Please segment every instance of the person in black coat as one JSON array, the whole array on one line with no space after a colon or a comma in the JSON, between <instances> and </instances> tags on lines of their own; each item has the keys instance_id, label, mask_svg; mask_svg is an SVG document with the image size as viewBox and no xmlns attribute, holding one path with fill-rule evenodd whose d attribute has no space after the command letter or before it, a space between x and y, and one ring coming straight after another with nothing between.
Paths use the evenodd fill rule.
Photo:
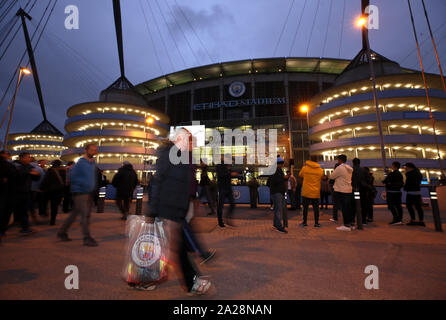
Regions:
<instances>
[{"instance_id":1,"label":"person in black coat","mask_svg":"<svg viewBox=\"0 0 446 320\"><path fill-rule=\"evenodd\" d=\"M392 162L392 170L386 177L383 181L385 185L386 191L386 195L388 207L391 212L393 216L393 220L388 224L395 225L401 225L402 223L403 212L401 202L402 204L402 194L401 189L404 184L403 177L399 170L401 165L398 161Z\"/></svg>"},{"instance_id":2,"label":"person in black coat","mask_svg":"<svg viewBox=\"0 0 446 320\"><path fill-rule=\"evenodd\" d=\"M51 209L51 214L50 225L55 225L56 217L58 212L58 208L61 202L64 193L66 182L66 169L61 167L62 162L59 160L54 160L52 163L52 167L48 170L39 188L43 191L45 201L50 201Z\"/></svg>"},{"instance_id":3,"label":"person in black coat","mask_svg":"<svg viewBox=\"0 0 446 320\"><path fill-rule=\"evenodd\" d=\"M138 178L136 173L131 164L127 161L125 161L124 164L118 171L113 178L112 185L117 189L116 196L116 203L123 216L122 216L121 220L126 220L129 213L130 206L133 196L134 190L138 184Z\"/></svg>"},{"instance_id":4,"label":"person in black coat","mask_svg":"<svg viewBox=\"0 0 446 320\"><path fill-rule=\"evenodd\" d=\"M156 172L151 181L151 199L148 206L149 210L148 216L152 218L158 217L168 220L168 224L171 236L170 247L171 256L169 258L173 264L184 287L188 293L197 295L205 293L209 289L211 282L199 276L199 272L194 264L192 264L188 256L188 242L185 231L186 217L188 211L190 200L190 193L192 182L192 173L190 161L176 163L177 157L189 159L189 154L192 149L192 136L186 129L182 128L176 132L174 139L175 143L168 142L159 147L157 151ZM186 157L181 157L182 153L187 153Z\"/></svg>"},{"instance_id":5,"label":"person in black coat","mask_svg":"<svg viewBox=\"0 0 446 320\"><path fill-rule=\"evenodd\" d=\"M284 160L279 156L277 159L277 168L275 173L271 176L270 185L270 192L272 196L274 207L274 212L273 227L278 231L282 233L286 233L288 232L284 229L288 227L287 208L285 196L287 189L287 182L289 177L284 175L282 168L284 164ZM282 226L281 218L284 221Z\"/></svg>"},{"instance_id":6,"label":"person in black coat","mask_svg":"<svg viewBox=\"0 0 446 320\"><path fill-rule=\"evenodd\" d=\"M25 152L19 155L19 160L13 162L17 172L14 183L14 190L15 194L14 201L14 210L16 214L22 229L20 232L21 234L26 235L35 232L29 228L29 224L28 211L30 207L31 195L31 185L33 180L39 180L40 175L38 171L34 169L31 165L31 157L29 153Z\"/></svg>"},{"instance_id":7,"label":"person in black coat","mask_svg":"<svg viewBox=\"0 0 446 320\"><path fill-rule=\"evenodd\" d=\"M0 241L5 234L7 230L14 203L13 201L14 193L14 182L16 178L17 173L14 165L8 161L10 156L9 152L2 150L0 153Z\"/></svg>"},{"instance_id":8,"label":"person in black coat","mask_svg":"<svg viewBox=\"0 0 446 320\"><path fill-rule=\"evenodd\" d=\"M424 213L422 207L422 202L420 186L423 178L422 174L419 170L414 164L409 162L405 164L406 180L404 185L404 189L406 192L406 207L410 214L411 220L407 225L411 226L414 225L418 225L425 226L424 219ZM418 223L415 217L414 206L417 211L419 219Z\"/></svg>"}]
</instances>

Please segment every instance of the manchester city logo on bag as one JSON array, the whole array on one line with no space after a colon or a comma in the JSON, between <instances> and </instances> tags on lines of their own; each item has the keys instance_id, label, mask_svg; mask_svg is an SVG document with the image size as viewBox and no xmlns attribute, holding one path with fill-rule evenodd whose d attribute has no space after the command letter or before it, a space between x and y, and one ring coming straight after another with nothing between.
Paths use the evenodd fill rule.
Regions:
<instances>
[{"instance_id":1,"label":"manchester city logo on bag","mask_svg":"<svg viewBox=\"0 0 446 320\"><path fill-rule=\"evenodd\" d=\"M246 88L243 82L235 81L236 82L232 82L229 87L229 92L231 95L232 96L237 98L238 97L242 96L245 92Z\"/></svg>"},{"instance_id":2,"label":"manchester city logo on bag","mask_svg":"<svg viewBox=\"0 0 446 320\"><path fill-rule=\"evenodd\" d=\"M160 243L159 238L153 235L149 234L144 234L139 237L135 242L132 249L132 259L134 263L140 267L148 267L150 266L160 259L161 253L161 247Z\"/></svg>"}]
</instances>

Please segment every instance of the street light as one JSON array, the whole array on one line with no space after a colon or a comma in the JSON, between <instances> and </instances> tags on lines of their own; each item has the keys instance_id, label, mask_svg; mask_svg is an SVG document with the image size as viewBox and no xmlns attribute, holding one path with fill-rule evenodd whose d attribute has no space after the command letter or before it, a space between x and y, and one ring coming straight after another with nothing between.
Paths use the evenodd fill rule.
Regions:
<instances>
[{"instance_id":1,"label":"street light","mask_svg":"<svg viewBox=\"0 0 446 320\"><path fill-rule=\"evenodd\" d=\"M22 67L20 67L19 75L18 78L14 95L12 100L8 108L11 107L10 115L9 117L8 124L4 140L4 149L7 150L7 141L12 120L13 110L14 110L16 98L21 80L23 72L25 75L29 75L32 73L29 69Z\"/></svg>"},{"instance_id":2,"label":"street light","mask_svg":"<svg viewBox=\"0 0 446 320\"><path fill-rule=\"evenodd\" d=\"M375 104L375 108L379 133L383 168L384 172L385 176L387 167L386 162L386 157L382 125L381 112L379 108L379 104L376 87L376 83L374 67L373 62L374 57L372 57L369 40L368 37L368 33L365 28L367 28L367 17L363 15L356 20L356 25L362 29L363 33L363 40L365 40L367 57L369 62L371 76L372 86L372 90Z\"/></svg>"},{"instance_id":3,"label":"street light","mask_svg":"<svg viewBox=\"0 0 446 320\"><path fill-rule=\"evenodd\" d=\"M145 172L146 159L147 155L148 134L148 131L146 125L145 127L146 136L145 143L145 152L143 160L143 174L145 181L146 185L147 183L147 176ZM154 122L154 118L150 116L148 116L147 118L146 116L145 123L147 125L152 125Z\"/></svg>"},{"instance_id":4,"label":"street light","mask_svg":"<svg viewBox=\"0 0 446 320\"><path fill-rule=\"evenodd\" d=\"M299 111L303 113L306 113L307 127L307 133L308 145L310 145L309 126L309 106L307 104L303 104L299 107Z\"/></svg>"}]
</instances>

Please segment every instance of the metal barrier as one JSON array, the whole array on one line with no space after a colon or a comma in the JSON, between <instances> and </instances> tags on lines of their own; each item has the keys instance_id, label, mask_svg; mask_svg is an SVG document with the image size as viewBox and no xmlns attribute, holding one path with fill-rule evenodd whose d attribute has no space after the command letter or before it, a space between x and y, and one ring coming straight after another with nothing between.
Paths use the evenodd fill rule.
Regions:
<instances>
[{"instance_id":1,"label":"metal barrier","mask_svg":"<svg viewBox=\"0 0 446 320\"><path fill-rule=\"evenodd\" d=\"M430 186L429 189L430 198L431 202L432 212L435 226L435 230L439 232L442 232L442 226L440 214L436 189L436 186Z\"/></svg>"},{"instance_id":2,"label":"metal barrier","mask_svg":"<svg viewBox=\"0 0 446 320\"><path fill-rule=\"evenodd\" d=\"M142 211L143 193L143 187L139 187L141 186L137 187L136 200L136 207L135 214L137 215L141 215Z\"/></svg>"},{"instance_id":3,"label":"metal barrier","mask_svg":"<svg viewBox=\"0 0 446 320\"><path fill-rule=\"evenodd\" d=\"M97 206L97 213L104 213L104 209L106 193L106 187L101 187L99 191L99 196Z\"/></svg>"}]
</instances>

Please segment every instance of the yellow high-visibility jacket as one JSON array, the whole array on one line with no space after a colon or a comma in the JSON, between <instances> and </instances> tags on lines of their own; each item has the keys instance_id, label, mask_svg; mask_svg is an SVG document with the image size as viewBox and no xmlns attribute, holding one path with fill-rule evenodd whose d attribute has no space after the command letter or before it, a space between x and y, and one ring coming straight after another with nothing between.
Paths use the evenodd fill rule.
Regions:
<instances>
[{"instance_id":1,"label":"yellow high-visibility jacket","mask_svg":"<svg viewBox=\"0 0 446 320\"><path fill-rule=\"evenodd\" d=\"M320 189L321 179L323 175L323 171L319 164L313 161L307 160L305 164L302 168L299 173L299 177L303 178L302 187L302 197L311 198L315 199L316 198L320 198Z\"/></svg>"}]
</instances>

